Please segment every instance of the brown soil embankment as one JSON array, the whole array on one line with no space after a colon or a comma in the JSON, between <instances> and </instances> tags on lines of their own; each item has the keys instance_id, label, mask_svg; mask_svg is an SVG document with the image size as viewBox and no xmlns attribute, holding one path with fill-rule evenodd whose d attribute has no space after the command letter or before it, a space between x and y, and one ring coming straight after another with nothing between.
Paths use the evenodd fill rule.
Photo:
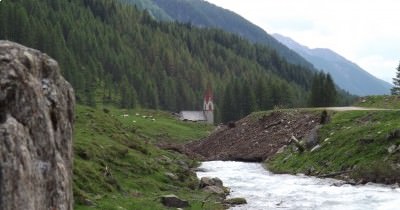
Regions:
<instances>
[{"instance_id":1,"label":"brown soil embankment","mask_svg":"<svg viewBox=\"0 0 400 210\"><path fill-rule=\"evenodd\" d=\"M302 139L310 134L313 129L320 123L321 113L314 111L304 111L292 110L290 111L275 111L266 113L261 115L257 114L248 116L238 121L233 124L221 126L207 138L187 144L186 148L201 156L206 160L226 160L243 161L260 162L275 154L282 146L290 144L292 136L298 139Z\"/></svg>"}]
</instances>

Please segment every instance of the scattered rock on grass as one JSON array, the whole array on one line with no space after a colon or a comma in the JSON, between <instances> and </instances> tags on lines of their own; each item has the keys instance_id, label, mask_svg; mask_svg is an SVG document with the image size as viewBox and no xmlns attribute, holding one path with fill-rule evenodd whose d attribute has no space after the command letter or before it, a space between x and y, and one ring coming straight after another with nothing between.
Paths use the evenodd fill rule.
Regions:
<instances>
[{"instance_id":1,"label":"scattered rock on grass","mask_svg":"<svg viewBox=\"0 0 400 210\"><path fill-rule=\"evenodd\" d=\"M164 206L178 208L184 208L189 207L189 202L185 200L181 199L175 195L171 194L172 195L166 195L161 197L161 201Z\"/></svg>"},{"instance_id":2,"label":"scattered rock on grass","mask_svg":"<svg viewBox=\"0 0 400 210\"><path fill-rule=\"evenodd\" d=\"M169 179L174 180L178 180L178 176L170 172L166 172L165 174Z\"/></svg>"},{"instance_id":3,"label":"scattered rock on grass","mask_svg":"<svg viewBox=\"0 0 400 210\"><path fill-rule=\"evenodd\" d=\"M315 146L311 149L311 152L313 152L321 148L321 146L319 144Z\"/></svg>"},{"instance_id":4,"label":"scattered rock on grass","mask_svg":"<svg viewBox=\"0 0 400 210\"><path fill-rule=\"evenodd\" d=\"M392 154L396 152L398 148L397 147L396 145L391 145L387 150L389 154Z\"/></svg>"}]
</instances>

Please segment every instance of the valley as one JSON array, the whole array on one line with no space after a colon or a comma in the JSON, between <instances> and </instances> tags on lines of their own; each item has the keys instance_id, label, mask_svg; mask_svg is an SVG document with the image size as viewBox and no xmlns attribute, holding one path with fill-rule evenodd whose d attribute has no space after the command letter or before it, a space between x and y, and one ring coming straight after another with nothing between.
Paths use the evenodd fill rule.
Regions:
<instances>
[{"instance_id":1,"label":"valley","mask_svg":"<svg viewBox=\"0 0 400 210\"><path fill-rule=\"evenodd\" d=\"M400 65L393 85L377 79L350 61L329 49L309 49L285 37L269 35L265 30L233 12L201 0L0 0L0 39L5 43L0 54L0 126L4 127L0 140L5 143L0 158L0 186L20 186L25 187L19 176L27 180L35 174L38 185L51 199L39 192L37 197L47 202L38 202L35 195L17 193L35 201L31 203L20 198L8 205L45 203L53 210L56 205L62 210L108 210L221 209L306 208L383 207L391 208L397 204L386 200L398 196L400 177ZM0 210L9 198L14 188L0 188ZM68 95L51 88L59 83L59 76L69 89ZM52 201L65 192L68 202L56 204ZM359 203L353 203L340 195L344 193L353 194ZM9 161L10 153L12 158L20 155L32 162ZM11 178L3 176L6 166L9 173L20 171L20 175ZM333 200L328 200L324 190L334 190ZM66 118L54 111L68 114L68 125L63 124ZM251 195L247 205L236 205L235 202L243 204L247 195ZM254 206L259 200L271 197L273 201L263 200L261 205ZM56 102L59 100L71 104L66 108ZM199 180L203 176L219 176L225 182L213 177ZM21 134L11 138L8 130ZM61 183L53 190L54 179ZM10 46L16 46L22 51L10 50ZM375 200L362 196L364 191ZM390 90L393 95L369 95L374 94L388 94ZM247 185L248 178L255 182ZM33 92L37 95L24 95ZM47 141L41 135L49 137Z\"/></svg>"}]
</instances>

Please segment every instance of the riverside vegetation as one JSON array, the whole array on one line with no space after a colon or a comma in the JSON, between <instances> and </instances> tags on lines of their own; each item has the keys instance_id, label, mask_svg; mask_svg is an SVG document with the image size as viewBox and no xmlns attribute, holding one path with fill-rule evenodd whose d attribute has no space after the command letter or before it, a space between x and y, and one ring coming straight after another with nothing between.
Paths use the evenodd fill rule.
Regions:
<instances>
[{"instance_id":1,"label":"riverside vegetation","mask_svg":"<svg viewBox=\"0 0 400 210\"><path fill-rule=\"evenodd\" d=\"M318 132L318 147L313 150L306 150L303 152L296 151L293 147L289 147L283 152L267 160L266 164L271 171L278 173L302 173L324 177L336 177L352 181L354 183L376 182L381 183L391 184L400 182L400 112L396 110L378 111L356 111L328 112L331 117L330 122L321 127ZM380 107L375 105L385 104L385 108L398 108L397 97L381 96L365 97L364 102L360 102L361 105Z\"/></svg>"},{"instance_id":2,"label":"riverside vegetation","mask_svg":"<svg viewBox=\"0 0 400 210\"><path fill-rule=\"evenodd\" d=\"M198 163L178 153L159 149L154 143L166 139L170 142L180 142L190 139L195 139L208 134L213 127L205 124L184 123L176 120L170 114L158 111L142 110L123 110L110 107L103 109L78 105L76 111L76 118L74 148L74 187L75 209L81 210L86 209L149 209L153 210L166 208L161 204L160 199L161 195L174 194L181 198L189 201L190 209L222 209L221 204L215 204L216 198L209 195L198 189L198 180L190 168L195 167Z\"/></svg>"}]
</instances>

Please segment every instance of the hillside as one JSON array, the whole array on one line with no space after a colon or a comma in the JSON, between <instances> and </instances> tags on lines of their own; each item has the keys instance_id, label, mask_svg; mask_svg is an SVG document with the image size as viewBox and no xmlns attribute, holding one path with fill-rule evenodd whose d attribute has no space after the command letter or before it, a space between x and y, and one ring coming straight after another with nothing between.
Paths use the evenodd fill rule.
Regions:
<instances>
[{"instance_id":1,"label":"hillside","mask_svg":"<svg viewBox=\"0 0 400 210\"><path fill-rule=\"evenodd\" d=\"M283 45L262 29L239 15L231 11L222 8L203 0L124 0L140 6L138 7L148 10L157 19L163 21L168 21L170 18L157 18L162 14L166 14L174 20L183 23L189 23L195 26L209 28L216 28L236 34L251 41L251 42L260 44L276 50L278 54L290 63L304 66L311 69L313 68L311 64L292 50ZM144 5L143 2L146 2L147 7L142 7L139 5Z\"/></svg>"},{"instance_id":2,"label":"hillside","mask_svg":"<svg viewBox=\"0 0 400 210\"><path fill-rule=\"evenodd\" d=\"M178 153L159 149L153 144L166 141L171 142L179 142L206 136L212 127L202 124L195 124L179 122L167 113L147 110L123 110L112 108L96 109L84 106L77 106L74 145L74 167L73 172L75 209L103 209L118 210L122 209L161 210L166 208L159 202L162 195L174 194L189 201L191 207L187 209L222 209L221 204L215 204L215 198L210 197L204 205L203 202L210 195L198 190L198 182L195 174L190 168L197 166L196 162ZM152 116L152 118L146 118L142 116Z\"/></svg>"},{"instance_id":3,"label":"hillside","mask_svg":"<svg viewBox=\"0 0 400 210\"><path fill-rule=\"evenodd\" d=\"M273 49L265 46L255 45L238 36L215 29L200 29L187 24L156 22L147 12L140 12L133 6L127 5L119 0L79 0L75 1L59 0L49 0L40 1L28 0L18 1L3 1L0 5L0 39L9 39L40 50L47 53L59 61L63 74L75 89L78 103L93 106L97 104L112 104L124 108L141 107L174 111L187 110L196 110L201 108L201 99L204 91L209 87L213 89L216 105L216 121L227 121L221 115L220 108L232 102L224 98L233 97L237 106L235 120L257 109L264 110L277 106L290 107L307 105L309 92L314 73L312 69L302 66L290 64ZM255 106L246 107L243 97L256 93L250 102ZM234 95L227 87L235 87ZM258 98L268 98L268 101L262 102Z\"/></svg>"},{"instance_id":4,"label":"hillside","mask_svg":"<svg viewBox=\"0 0 400 210\"><path fill-rule=\"evenodd\" d=\"M318 132L318 146L313 149L302 152L296 151L295 146L289 146L281 153L267 161L267 165L270 170L279 173L303 173L309 175L324 177L335 177L347 180L352 184L359 183L375 182L379 183L392 184L399 182L400 169L398 164L400 160L400 153L398 147L400 143L399 124L399 119L400 115L398 111L346 111L347 112L332 113L331 122L323 126Z\"/></svg>"},{"instance_id":5,"label":"hillside","mask_svg":"<svg viewBox=\"0 0 400 210\"><path fill-rule=\"evenodd\" d=\"M382 96L369 96L360 98L355 104L356 106L365 107L378 107L388 109L400 109L400 97L391 95L392 96L384 95Z\"/></svg>"},{"instance_id":6,"label":"hillside","mask_svg":"<svg viewBox=\"0 0 400 210\"><path fill-rule=\"evenodd\" d=\"M353 94L362 96L369 95L378 95L389 94L392 85L375 77L357 65L331 50L319 48L315 49L311 49L296 42L288 37L277 34L272 35L279 41L302 56L311 63L318 69L331 74L336 84L341 88Z\"/></svg>"}]
</instances>

